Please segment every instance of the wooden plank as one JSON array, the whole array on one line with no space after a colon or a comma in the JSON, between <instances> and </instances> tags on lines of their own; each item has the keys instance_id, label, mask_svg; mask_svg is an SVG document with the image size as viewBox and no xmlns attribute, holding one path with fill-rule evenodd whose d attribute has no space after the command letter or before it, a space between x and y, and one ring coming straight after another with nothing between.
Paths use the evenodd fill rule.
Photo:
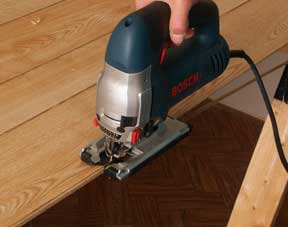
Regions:
<instances>
[{"instance_id":1,"label":"wooden plank","mask_svg":"<svg viewBox=\"0 0 288 227\"><path fill-rule=\"evenodd\" d=\"M221 14L223 14L227 13L232 10L233 10L238 7L248 2L250 0L232 0L234 1L228 0L214 0L214 1L218 6Z\"/></svg>"},{"instance_id":2,"label":"wooden plank","mask_svg":"<svg viewBox=\"0 0 288 227\"><path fill-rule=\"evenodd\" d=\"M243 182L228 225L230 227L238 227L248 226L267 227L272 225L282 197L287 187L288 176L280 161L274 141L270 118L267 118L248 168L245 178ZM272 102L278 124L281 139L287 157L288 154L288 123L287 119L288 111L288 105L282 102L276 100Z\"/></svg>"},{"instance_id":3,"label":"wooden plank","mask_svg":"<svg viewBox=\"0 0 288 227\"><path fill-rule=\"evenodd\" d=\"M92 88L45 113L33 120L7 134L1 135L0 140L1 149L0 156L0 164L1 168L0 175L0 226L18 226L23 224L60 200L73 192L102 173L102 168L93 168L81 162L79 156L80 149L89 141L100 136L100 132L94 128L91 120L95 113L95 89Z\"/></svg>"},{"instance_id":4,"label":"wooden plank","mask_svg":"<svg viewBox=\"0 0 288 227\"><path fill-rule=\"evenodd\" d=\"M288 43L288 5L286 0L280 0L271 2L270 0L252 0L233 11L224 15L221 19L221 28L223 36L228 40L231 49L243 49L257 62L259 62ZM216 91L235 79L249 68L245 61L233 59L230 63L229 67L224 74L212 82L208 84L174 107L169 114L176 116L180 116L203 101ZM257 9L261 6L261 10Z\"/></svg>"},{"instance_id":5,"label":"wooden plank","mask_svg":"<svg viewBox=\"0 0 288 227\"><path fill-rule=\"evenodd\" d=\"M72 1L65 1L51 7L39 11L8 24L0 27L1 38L0 47L0 52L2 56L0 60L0 83L15 77L51 60L97 38L104 34L110 32L119 19L128 13L133 7L132 0L125 1L121 1L116 4L113 0L98 0L94 1L84 0L76 0ZM218 0L220 9L222 13L227 12L240 4L249 0L236 0L232 3L227 1Z\"/></svg>"},{"instance_id":6,"label":"wooden plank","mask_svg":"<svg viewBox=\"0 0 288 227\"><path fill-rule=\"evenodd\" d=\"M31 106L34 114L47 111L34 118L9 132L3 134L0 138L1 155L0 160L1 171L0 172L0 207L1 213L0 220L1 226L12 225L19 225L24 223L28 220L46 209L67 195L80 186L102 173L102 168L93 168L83 165L79 158L79 149L93 139L99 137L99 131L93 129L90 122L95 113L95 89L91 88L60 104L59 100L66 100L63 97L57 101L58 105L51 105L50 109L38 109L37 107L40 101L45 102L47 96L43 95L34 105L30 104L22 110L22 115L26 111L30 111ZM230 21L231 28L225 27L226 34L232 30L229 39L238 45L245 48L253 43L242 35L237 34L243 27L243 23L250 28L248 35L255 34L255 39L261 41L262 38L257 36L265 36L267 31L266 25L269 29L273 29L275 25L273 21L279 19L274 15L281 15L286 12L285 3L283 7L278 7L278 14L270 14L270 19L260 13L260 19L253 21L254 16L249 14L245 17L241 17L242 23L237 23L242 6L236 10L229 13L228 17L224 16L222 23L227 23L225 18L235 21L235 25ZM274 39L263 46L264 51L257 52L258 59L262 59L268 55L280 45L286 42L288 35L284 28ZM273 13L276 11L268 7L272 4L267 0L252 0L258 3L257 6L271 9ZM50 97L60 95L54 90L52 85L49 93L45 92L44 94L48 95L52 101L57 103ZM10 94L5 103L21 94L21 89ZM39 77L39 85L47 83L52 83L53 80L43 80ZM264 16L265 27L259 28L258 21L263 19ZM279 0L277 4L282 5L287 0ZM42 93L36 92L34 98ZM81 92L80 89L77 93L74 89L75 94ZM103 59L98 59L98 62L103 61ZM255 48L259 47L255 43ZM61 69L58 74L61 75ZM277 43L276 47L272 46Z\"/></svg>"},{"instance_id":7,"label":"wooden plank","mask_svg":"<svg viewBox=\"0 0 288 227\"><path fill-rule=\"evenodd\" d=\"M30 119L60 102L95 84L98 75L103 66L104 53L107 41L106 36L90 43L56 59L51 61L9 81L0 85L0 103L3 103L0 108L0 135L5 132ZM225 6L226 2L222 0L219 0L219 8L223 12L234 8L244 1L235 1L234 4L229 3L228 6ZM9 102L6 100L9 96Z\"/></svg>"},{"instance_id":8,"label":"wooden plank","mask_svg":"<svg viewBox=\"0 0 288 227\"><path fill-rule=\"evenodd\" d=\"M0 51L1 55L0 62L0 84L18 75L28 71L55 58L92 41L110 32L120 18L127 14L131 9L131 1L119 1L116 5L114 0L75 0L71 1L64 1L51 7L39 11L7 24L0 26Z\"/></svg>"},{"instance_id":9,"label":"wooden plank","mask_svg":"<svg viewBox=\"0 0 288 227\"><path fill-rule=\"evenodd\" d=\"M63 1L64 0L46 0L42 1L36 0L28 0L24 1L12 0L1 0L0 3L1 14L0 15L0 25L16 19L18 18L34 12ZM215 1L219 6L221 13L223 14L248 1L250 0L215 0Z\"/></svg>"},{"instance_id":10,"label":"wooden plank","mask_svg":"<svg viewBox=\"0 0 288 227\"><path fill-rule=\"evenodd\" d=\"M288 45L287 45L283 47L280 51L284 53L288 53Z\"/></svg>"},{"instance_id":11,"label":"wooden plank","mask_svg":"<svg viewBox=\"0 0 288 227\"><path fill-rule=\"evenodd\" d=\"M27 0L23 1L15 0L1 0L0 3L0 12L1 10L0 17L0 25L28 14L35 11L39 10L57 3L63 1L61 0L46 0L42 1L36 0Z\"/></svg>"},{"instance_id":12,"label":"wooden plank","mask_svg":"<svg viewBox=\"0 0 288 227\"><path fill-rule=\"evenodd\" d=\"M32 71L3 84L0 87L1 92L0 95L0 135L7 131L12 129L18 125L30 119L63 101L95 84L97 78L103 67L104 55L108 35L87 45L42 66ZM9 101L6 100L8 96Z\"/></svg>"}]
</instances>

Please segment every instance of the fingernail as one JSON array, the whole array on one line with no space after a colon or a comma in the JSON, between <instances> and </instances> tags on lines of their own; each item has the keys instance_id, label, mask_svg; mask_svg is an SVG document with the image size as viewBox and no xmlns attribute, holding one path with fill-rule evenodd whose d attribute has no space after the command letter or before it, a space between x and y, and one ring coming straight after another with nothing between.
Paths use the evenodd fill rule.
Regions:
<instances>
[{"instance_id":1,"label":"fingernail","mask_svg":"<svg viewBox=\"0 0 288 227\"><path fill-rule=\"evenodd\" d=\"M178 45L182 43L184 39L184 34L172 34L172 40L175 44L179 44Z\"/></svg>"}]
</instances>

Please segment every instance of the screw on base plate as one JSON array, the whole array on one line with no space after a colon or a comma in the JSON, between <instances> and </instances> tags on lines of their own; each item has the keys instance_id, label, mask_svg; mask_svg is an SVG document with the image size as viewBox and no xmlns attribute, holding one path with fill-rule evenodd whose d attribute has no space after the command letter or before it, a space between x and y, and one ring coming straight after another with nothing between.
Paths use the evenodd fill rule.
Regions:
<instances>
[{"instance_id":1,"label":"screw on base plate","mask_svg":"<svg viewBox=\"0 0 288 227\"><path fill-rule=\"evenodd\" d=\"M91 159L92 155L85 150L84 149L81 153L81 160L86 163L90 165L95 165L95 164Z\"/></svg>"}]
</instances>

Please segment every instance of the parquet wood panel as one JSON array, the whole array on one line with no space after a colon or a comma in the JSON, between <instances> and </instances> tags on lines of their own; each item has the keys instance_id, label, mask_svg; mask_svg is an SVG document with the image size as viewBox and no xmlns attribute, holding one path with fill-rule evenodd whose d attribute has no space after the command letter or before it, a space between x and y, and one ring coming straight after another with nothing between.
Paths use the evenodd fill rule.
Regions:
<instances>
[{"instance_id":1,"label":"parquet wood panel","mask_svg":"<svg viewBox=\"0 0 288 227\"><path fill-rule=\"evenodd\" d=\"M0 103L2 104L0 110L0 135L5 132L40 114L53 106L86 89L95 84L98 76L103 67L104 55L109 35L102 36L101 26L107 26L111 29L116 20L107 22L101 20L96 23L102 24L100 25L95 24L95 34L99 30L99 38L90 42L86 45L81 45L79 40L76 44L81 46L61 56L61 50L58 46L62 46L61 42L67 42L67 48L72 48L68 41L61 38L55 40L54 44L49 45L49 55L51 50L54 59L29 71L23 74L22 70L15 74L14 80L9 77L10 72L5 73L5 68L10 66L5 64L7 63L6 58L11 60L13 71L17 66L19 61L27 71L34 64L40 64L37 57L38 63L29 61L23 62L21 52L18 59L12 50L4 53L2 58L3 62L4 70L0 71ZM226 13L231 10L248 1L246 0L239 0L230 2L219 0L217 2L222 14ZM63 27L72 26L75 21L71 21L68 26L65 18L62 19L57 26L50 23L41 23L41 31L47 31L47 35L59 27ZM104 19L112 16L120 18L122 4L115 4L111 10L105 9L108 13ZM48 12L51 18L56 13L54 8L60 10L61 4L49 9L36 12L42 17L47 17ZM46 51L41 45L29 50L29 56L36 58L37 54ZM29 32L23 37L19 37L18 33L13 34L20 40L30 37L39 37L39 32ZM74 36L83 36L87 40L91 39L91 33L86 31L79 29L79 33ZM72 3L62 5L63 11L68 10L78 15L74 8L70 10ZM88 9L93 12L102 7L106 0L101 4L95 4L94 8ZM10 81L1 84L1 72L6 79L10 78ZM17 21L6 27L18 26L23 19L22 17L21 20ZM89 20L90 15L79 15L79 17ZM120 11L117 15L113 13L118 7ZM89 5L87 5L81 10L87 10ZM11 45L16 41L10 40ZM36 15L31 15L31 17L36 17ZM47 53L45 52L45 58L47 57ZM98 11L95 18L99 15ZM83 23L83 27L87 26ZM9 96L9 101L6 100Z\"/></svg>"},{"instance_id":2,"label":"parquet wood panel","mask_svg":"<svg viewBox=\"0 0 288 227\"><path fill-rule=\"evenodd\" d=\"M4 23L6 23L19 18L20 17L24 16L47 7L58 3L64 0L40 0L42 1L36 0L27 0L23 1L15 0L1 0L0 3L0 25Z\"/></svg>"},{"instance_id":3,"label":"parquet wood panel","mask_svg":"<svg viewBox=\"0 0 288 227\"><path fill-rule=\"evenodd\" d=\"M88 167L79 161L79 149L92 140L100 136L99 132L92 127L91 122L95 112L95 91L94 87L99 67L103 61L103 54L108 34L121 17L131 10L131 2L107 0L66 0L0 26L0 57L1 102L0 109L0 158L0 210L0 226L16 226L26 222L101 174L102 169ZM219 4L230 3L228 9L220 5L224 14L222 24L229 40L236 46L252 48L257 49L257 60L262 59L277 49L279 45L287 41L285 12L287 13L285 1L279 0L278 5L284 3L283 7L273 7L273 17L280 15L275 23L268 11L269 16L257 11L258 20L250 20L256 17L248 9L247 14L239 11L246 11L247 5L254 8L258 5L271 5L271 1L264 0L240 1L223 1L219 0ZM205 201L205 197L199 196L198 200L187 193L187 186L198 188L201 183L207 192L207 199L215 202L215 206L221 203L220 197L211 194L220 185L224 189L229 188L229 183L213 180L213 175L209 174L211 168L205 167L205 159L196 158L197 168L191 165L185 167L183 158L175 157L183 166L173 172L168 167L174 164L164 158L164 164L152 168L163 169L165 176L172 176L173 182L162 180L161 190L169 193L184 182L186 186L181 188L188 201ZM243 23L249 24L249 32L255 34L261 38L268 37L269 41L260 49L251 38L248 42L244 35L239 36L238 32L243 28L243 24L238 23L239 17ZM201 168L207 173L211 182L199 177L198 182L191 186L190 175L186 173L188 167L196 177ZM97 223L103 223L103 209L91 214L82 212L87 218L92 219ZM147 177L140 180L149 182L145 189L149 191L151 178L155 177L155 171L146 171ZM226 206L231 204L234 191L230 189L224 197ZM124 218L116 212L117 208L105 202L102 207L110 208L119 219ZM241 176L242 166L241 170L231 173L227 170L222 172L229 177ZM127 221L129 227L133 215L126 205ZM174 214L176 222L181 223L182 211ZM154 195L152 191L143 203L149 204ZM163 198L168 205L166 213L170 214L169 207L174 202ZM86 207L85 201L89 200L84 195L81 199L81 206ZM269 27L269 31L265 34L266 28L257 25L259 21ZM188 207L192 209L190 203L183 204L179 203L178 208ZM112 200L118 201L125 192L119 188L120 195ZM199 129L199 133L207 131L213 136L215 132L211 130ZM242 149L250 146L248 141L239 145ZM185 108L180 108L173 116L179 116ZM155 204L151 204L151 211L156 212ZM71 206L79 203L77 199L72 201ZM224 144L226 132L222 130L223 140ZM134 200L141 207L142 201ZM221 151L215 159L221 159ZM174 176L182 172L180 179ZM231 12L229 7L237 7ZM75 216L74 223L80 221ZM118 226L113 223L107 223L112 226ZM150 225L157 225L156 220ZM142 218L147 219L151 213ZM79 212L72 209L72 213ZM92 47L98 50L91 51ZM241 72L235 69L235 73Z\"/></svg>"},{"instance_id":4,"label":"parquet wood panel","mask_svg":"<svg viewBox=\"0 0 288 227\"><path fill-rule=\"evenodd\" d=\"M0 62L0 84L22 74L32 70L49 61L91 42L96 39L111 32L116 23L123 17L130 12L133 6L131 0L117 1L116 5L114 0L72 0L65 1L23 17L10 23L0 26L0 51L1 55Z\"/></svg>"},{"instance_id":5,"label":"parquet wood panel","mask_svg":"<svg viewBox=\"0 0 288 227\"><path fill-rule=\"evenodd\" d=\"M191 134L166 153L154 160L135 175L123 182L114 181L105 176L101 176L60 203L26 225L28 227L65 226L69 227L84 226L107 227L151 227L221 227L226 226L251 156L262 128L263 122L222 105L216 105L198 116L191 118L188 113L182 119L190 123L193 127ZM287 227L287 203L281 210L276 227Z\"/></svg>"},{"instance_id":6,"label":"parquet wood panel","mask_svg":"<svg viewBox=\"0 0 288 227\"><path fill-rule=\"evenodd\" d=\"M108 37L107 35L66 55L60 57L23 75L1 85L0 86L0 101L1 105L0 110L0 135L12 129L26 121L33 118L52 107L68 99L82 91L94 85L98 76L102 69L103 65L105 48L102 44L107 42ZM9 101L7 101L7 97L9 97Z\"/></svg>"},{"instance_id":7,"label":"parquet wood panel","mask_svg":"<svg viewBox=\"0 0 288 227\"><path fill-rule=\"evenodd\" d=\"M8 133L4 133L0 138L1 149L0 156L0 164L1 168L0 175L1 182L0 191L0 226L18 226L28 221L73 192L93 179L102 173L102 168L92 168L80 161L79 155L80 149L87 144L87 140L91 141L100 136L100 131L96 130L91 121L95 113L95 88L93 87L80 95L73 98L66 102L56 106L43 114Z\"/></svg>"}]
</instances>

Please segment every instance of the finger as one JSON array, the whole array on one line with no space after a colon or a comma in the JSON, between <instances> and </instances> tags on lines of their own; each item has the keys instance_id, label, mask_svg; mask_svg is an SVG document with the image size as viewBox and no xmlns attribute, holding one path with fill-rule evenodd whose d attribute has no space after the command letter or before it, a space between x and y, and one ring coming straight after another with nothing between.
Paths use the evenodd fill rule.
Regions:
<instances>
[{"instance_id":1,"label":"finger","mask_svg":"<svg viewBox=\"0 0 288 227\"><path fill-rule=\"evenodd\" d=\"M188 1L184 0L182 1L173 1L171 4L171 10L172 8L170 23L170 33L172 41L177 45L180 45L184 39L186 35L188 28L188 16L192 5L191 1Z\"/></svg>"}]
</instances>

